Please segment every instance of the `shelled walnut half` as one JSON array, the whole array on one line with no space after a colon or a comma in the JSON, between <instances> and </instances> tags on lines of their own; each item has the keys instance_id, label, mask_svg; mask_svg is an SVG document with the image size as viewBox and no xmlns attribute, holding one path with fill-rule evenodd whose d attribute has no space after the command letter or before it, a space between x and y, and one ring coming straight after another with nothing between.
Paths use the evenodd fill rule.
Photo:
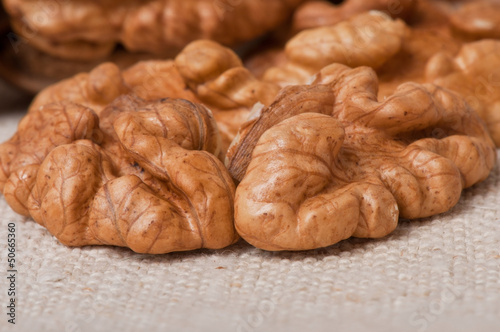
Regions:
<instances>
[{"instance_id":1,"label":"shelled walnut half","mask_svg":"<svg viewBox=\"0 0 500 332\"><path fill-rule=\"evenodd\" d=\"M302 31L287 42L285 47L286 61L279 66L270 68L263 74L263 80L285 86L293 84L306 84L312 76L328 64L339 63L353 67L362 66L369 66L377 69L394 56L400 50L403 38L406 32L407 28L402 20L393 20L390 16L378 11L372 11L359 14L331 26L321 27Z\"/></svg>"},{"instance_id":2,"label":"shelled walnut half","mask_svg":"<svg viewBox=\"0 0 500 332\"><path fill-rule=\"evenodd\" d=\"M0 0L0 23L8 20L9 24L0 24L0 77L25 90L34 94L49 85L83 71L88 71L102 62L113 62L121 68L125 68L140 60L173 57L185 46L194 40L209 39L234 48L246 48L258 38L278 28L288 20L297 6L306 0L281 0L277 1L251 0L108 0L102 1L14 0ZM3 6L8 15L4 20Z\"/></svg>"},{"instance_id":3,"label":"shelled walnut half","mask_svg":"<svg viewBox=\"0 0 500 332\"><path fill-rule=\"evenodd\" d=\"M405 19L411 16L416 6L417 1L413 0L345 0L339 5L335 5L329 1L319 0L304 2L295 12L293 18L293 29L297 31L324 26L328 26L336 24L358 14L372 10L377 10L385 13L395 18L397 17Z\"/></svg>"},{"instance_id":4,"label":"shelled walnut half","mask_svg":"<svg viewBox=\"0 0 500 332\"><path fill-rule=\"evenodd\" d=\"M450 23L452 28L456 34L471 41L486 38L500 38L500 2L496 0L477 0L473 1L467 0L456 0L452 2L448 1L441 1L440 4L450 19Z\"/></svg>"},{"instance_id":5,"label":"shelled walnut half","mask_svg":"<svg viewBox=\"0 0 500 332\"><path fill-rule=\"evenodd\" d=\"M185 47L174 60L153 60L140 62L129 68L122 71L112 63L101 64L88 73L81 73L46 88L37 95L30 106L30 112L48 103L67 100L91 108L98 114L112 101L121 95L131 93L145 100L153 100L161 98L181 98L206 105L213 113L219 127L223 145L221 149L224 153L255 104L259 102L266 105L272 101L279 91L278 85L256 79L242 64L241 60L232 50L212 41L206 40L198 40Z\"/></svg>"},{"instance_id":6,"label":"shelled walnut half","mask_svg":"<svg viewBox=\"0 0 500 332\"><path fill-rule=\"evenodd\" d=\"M210 39L232 47L244 42L249 41L278 27L290 17L293 10L305 0L258 1L254 0L223 1L217 0L154 0L146 1L134 0L118 1L114 0L100 1L72 1L60 3L52 0L2 0L11 21L14 31L39 50L62 59L82 60L87 61L104 57L110 54L118 42L131 52L143 52L163 56L174 56L187 44L198 39Z\"/></svg>"},{"instance_id":7,"label":"shelled walnut half","mask_svg":"<svg viewBox=\"0 0 500 332\"><path fill-rule=\"evenodd\" d=\"M431 58L427 64L426 69L426 79L435 84L447 88L456 92L463 96L464 98L485 122L492 137L497 146L500 147L500 40L486 39L480 41L464 44L456 56L443 52L438 53Z\"/></svg>"},{"instance_id":8,"label":"shelled walnut half","mask_svg":"<svg viewBox=\"0 0 500 332\"><path fill-rule=\"evenodd\" d=\"M457 203L463 189L483 180L488 176L496 159L495 147L483 123L460 95L434 85L402 84L393 94L380 103L377 98L378 81L374 71L367 67L350 68L336 64L323 69L316 81L309 85L288 87L282 90L274 102L243 127L228 154L227 165L234 178L241 181L236 189L235 210L235 226L240 235L251 244L266 250L304 250L327 246L352 236L374 238L385 236L395 229L399 218L421 218L445 212Z\"/></svg>"},{"instance_id":9,"label":"shelled walnut half","mask_svg":"<svg viewBox=\"0 0 500 332\"><path fill-rule=\"evenodd\" d=\"M48 104L31 111L21 122L17 133L8 141L0 145L0 189L8 203L16 212L32 218L47 229L62 243L71 246L98 245L111 245L128 247L137 252L154 254L203 248L222 248L238 240L233 221L234 183L225 167L216 156L220 151L220 138L212 114L204 106L180 99L166 99L148 102L131 95L125 95L116 99L97 115L91 108L65 101Z\"/></svg>"}]
</instances>

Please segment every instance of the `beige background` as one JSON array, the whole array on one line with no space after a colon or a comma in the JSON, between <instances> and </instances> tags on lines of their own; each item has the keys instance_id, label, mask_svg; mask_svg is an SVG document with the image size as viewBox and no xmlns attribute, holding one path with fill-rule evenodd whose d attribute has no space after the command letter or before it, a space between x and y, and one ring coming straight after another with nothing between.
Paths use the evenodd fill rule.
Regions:
<instances>
[{"instance_id":1,"label":"beige background","mask_svg":"<svg viewBox=\"0 0 500 332\"><path fill-rule=\"evenodd\" d=\"M474 331L500 331L500 171L498 165L486 181L465 191L458 205L447 213L423 220L402 221L394 233L381 240L351 239L328 248L309 252L281 253L264 252L242 242L220 251L200 251L153 256L136 254L126 249L100 247L68 248L58 243L49 233L32 221L15 215L0 196L0 307L0 331L189 331ZM15 221L17 229L18 289L17 323L14 328L7 323L6 309L7 301L7 225ZM6 140L14 132L29 99L0 84L0 142Z\"/></svg>"}]
</instances>

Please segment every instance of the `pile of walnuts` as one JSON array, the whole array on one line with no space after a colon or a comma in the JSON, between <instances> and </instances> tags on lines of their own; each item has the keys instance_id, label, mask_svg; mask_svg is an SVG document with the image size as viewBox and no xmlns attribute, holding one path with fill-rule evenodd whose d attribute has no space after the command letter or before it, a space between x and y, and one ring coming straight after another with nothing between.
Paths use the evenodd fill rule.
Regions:
<instances>
[{"instance_id":1,"label":"pile of walnuts","mask_svg":"<svg viewBox=\"0 0 500 332\"><path fill-rule=\"evenodd\" d=\"M337 6L324 1L306 1L296 12L285 29L242 59L233 50L211 39L193 40L171 59L143 61L123 70L111 61L45 88L34 99L15 136L0 146L0 190L14 211L35 220L67 246L111 245L128 247L137 252L154 254L203 248L224 248L241 238L264 250L305 250L328 246L350 237L380 238L395 230L400 218L422 218L446 212L458 203L462 190L486 179L496 163L496 148L500 143L500 5L487 1L400 1L398 7L388 0L349 0ZM118 11L115 31L97 46L123 41L140 49L154 46L138 36L139 24L128 34L118 33L126 20L136 17L116 3L106 10ZM75 25L60 44L48 43L55 28L45 27L44 41L53 52L75 53L70 36L79 35L86 44L96 36ZM167 40L169 29L154 37L155 52L182 45L182 38ZM167 7L181 6L175 1L150 1L148 10L165 13ZM8 9L28 10L27 1L4 1ZM234 30L252 38L261 30ZM305 1L283 1L292 9ZM249 15L245 27L250 27L255 17ZM127 6L139 6L133 1L126 1ZM260 28L269 29L267 20ZM58 24L69 18L60 17Z\"/></svg>"}]
</instances>

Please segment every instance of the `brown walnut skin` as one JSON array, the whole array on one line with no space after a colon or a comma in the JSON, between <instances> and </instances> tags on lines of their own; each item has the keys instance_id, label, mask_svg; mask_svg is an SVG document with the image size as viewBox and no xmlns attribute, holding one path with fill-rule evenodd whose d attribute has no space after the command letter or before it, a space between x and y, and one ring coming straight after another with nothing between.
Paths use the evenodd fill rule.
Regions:
<instances>
[{"instance_id":1,"label":"brown walnut skin","mask_svg":"<svg viewBox=\"0 0 500 332\"><path fill-rule=\"evenodd\" d=\"M382 11L394 18L399 18L406 19L410 17L415 8L417 0L373 0L369 1L363 0L346 0L339 5L335 5L327 1L310 1L303 4L295 11L293 18L293 30L300 31L307 29L316 28L322 26L331 26L348 19L353 16L367 11L374 10Z\"/></svg>"},{"instance_id":2,"label":"brown walnut skin","mask_svg":"<svg viewBox=\"0 0 500 332\"><path fill-rule=\"evenodd\" d=\"M327 26L303 31L288 41L285 47L287 62L281 67L269 68L263 76L263 80L285 86L292 84L306 84L312 76L324 67L333 63L339 63L354 67L361 66L380 67L390 59L400 50L406 27L402 20L394 20L389 16L381 12L373 11L354 16L333 26Z\"/></svg>"},{"instance_id":3,"label":"brown walnut skin","mask_svg":"<svg viewBox=\"0 0 500 332\"><path fill-rule=\"evenodd\" d=\"M500 2L493 0L477 0L473 1L467 0L461 0L451 3L441 1L441 7L445 13L449 16L450 24L453 31L460 37L470 41L478 40L488 38L500 38Z\"/></svg>"},{"instance_id":4,"label":"brown walnut skin","mask_svg":"<svg viewBox=\"0 0 500 332\"><path fill-rule=\"evenodd\" d=\"M454 91L460 94L479 115L484 120L491 135L497 147L500 147L500 41L496 40L486 39L480 41L464 44L458 53L454 56L448 52L441 52L434 55L427 64L425 73L427 81Z\"/></svg>"},{"instance_id":5,"label":"brown walnut skin","mask_svg":"<svg viewBox=\"0 0 500 332\"><path fill-rule=\"evenodd\" d=\"M237 47L271 31L279 27L290 18L293 11L303 0L270 1L258 0L157 0L149 1L133 0L117 1L113 0L99 1L2 0L10 16L10 25L0 26L0 31L5 37L0 42L0 76L10 83L32 94L37 93L47 86L81 72L86 72L104 62L113 62L123 69L139 61L158 58L173 57L189 42L199 39L211 39L232 47ZM9 19L6 14L5 21Z\"/></svg>"},{"instance_id":6,"label":"brown walnut skin","mask_svg":"<svg viewBox=\"0 0 500 332\"><path fill-rule=\"evenodd\" d=\"M140 62L123 71L111 63L101 64L88 73L82 73L46 88L37 95L30 107L30 111L38 109L42 105L63 100L69 100L91 108L99 114L108 104L121 95L132 94L146 100L155 100L161 98L180 98L204 104L212 111L218 124L223 144L221 148L223 155L255 103L269 104L279 92L279 85L258 80L244 67L236 54L230 49L212 41L200 40L190 44L173 60L153 60Z\"/></svg>"},{"instance_id":7,"label":"brown walnut skin","mask_svg":"<svg viewBox=\"0 0 500 332\"><path fill-rule=\"evenodd\" d=\"M436 53L446 51L456 54L464 40L453 31L450 21L450 15L433 1L420 0L410 2L411 13L405 16L405 22L399 19L395 20L380 12L353 13L356 15L347 17L336 23L325 23L321 26L303 31L289 40L284 50L269 49L246 60L252 71L265 80L284 86L296 84L306 84L312 80L312 76L324 67L332 63L341 63L351 67L368 66L376 69L380 82L379 98L383 98L392 94L399 84L409 81L426 83L424 72L427 61ZM314 1L303 4L303 8L319 6L318 12L324 6L338 10L334 5ZM262 62L267 59L276 65L266 65ZM362 2L368 6L374 2Z\"/></svg>"},{"instance_id":8,"label":"brown walnut skin","mask_svg":"<svg viewBox=\"0 0 500 332\"><path fill-rule=\"evenodd\" d=\"M111 63L104 63L95 68L90 73L81 73L50 86L41 91L34 99L29 108L29 112L36 110L45 105L60 101L69 101L91 108L98 113L107 105L119 96L131 92L130 88L124 81L119 68L115 65Z\"/></svg>"},{"instance_id":9,"label":"brown walnut skin","mask_svg":"<svg viewBox=\"0 0 500 332\"><path fill-rule=\"evenodd\" d=\"M351 236L373 238L385 236L395 229L399 217L414 219L435 215L449 210L459 201L461 190L485 179L493 168L496 157L496 151L484 125L477 115L459 95L436 86L407 83L400 86L393 95L382 102L377 101L377 77L372 69L365 67L353 69L337 64L325 68L312 85L285 88L270 106L262 110L260 116L243 128L228 159L229 170L235 178L241 181L236 190L235 209L235 223L238 233L249 243L266 250L305 250L328 246ZM319 109L306 97L313 91L318 95L310 100L322 100L333 106ZM302 106L295 106L300 94L304 95Z\"/></svg>"},{"instance_id":10,"label":"brown walnut skin","mask_svg":"<svg viewBox=\"0 0 500 332\"><path fill-rule=\"evenodd\" d=\"M34 99L30 106L28 111L35 110L44 105L55 102L66 100L86 106L91 108L99 114L101 110L118 97L122 95L133 94L145 100L154 100L162 98L182 98L197 102L198 100L186 86L173 61L169 60L161 61L150 60L138 63L122 72L114 63L104 63L93 69L88 73L81 73L52 85L41 91Z\"/></svg>"},{"instance_id":11,"label":"brown walnut skin","mask_svg":"<svg viewBox=\"0 0 500 332\"><path fill-rule=\"evenodd\" d=\"M264 74L269 68L276 67L283 67L287 62L286 54L283 48L284 45L276 45L276 43L268 43L270 44L265 44L261 47L246 55L243 59L245 67L258 78L262 78Z\"/></svg>"},{"instance_id":12,"label":"brown walnut skin","mask_svg":"<svg viewBox=\"0 0 500 332\"><path fill-rule=\"evenodd\" d=\"M283 24L291 16L292 11L305 0L291 0L275 1L253 0L230 1L218 0L157 0L144 2L137 0L115 1L75 1L59 3L48 0L3 0L3 4L10 17L15 32L27 38L32 45L45 52L60 58L86 61L103 57L110 54L117 43L121 43L130 52L143 52L165 56L172 56L190 42L199 39L211 39L226 45L234 46L253 39L270 31ZM29 38L34 30L37 38Z\"/></svg>"},{"instance_id":13,"label":"brown walnut skin","mask_svg":"<svg viewBox=\"0 0 500 332\"><path fill-rule=\"evenodd\" d=\"M213 116L204 106L180 99L168 99L149 102L133 96L123 96L118 98L98 115L89 108L67 102L49 104L29 113L21 123L18 133L9 141L0 146L0 184L7 201L16 211L32 218L47 229L60 241L68 246L111 245L128 247L137 252L155 254L203 248L222 248L233 243L238 239L233 222L234 183L224 166L215 155L220 154L220 139Z\"/></svg>"},{"instance_id":14,"label":"brown walnut skin","mask_svg":"<svg viewBox=\"0 0 500 332\"><path fill-rule=\"evenodd\" d=\"M10 140L0 145L0 190L4 195L7 202L15 212L25 216L30 216L26 205L34 183L39 167L49 152L57 146L67 144L80 139L90 139L98 141L101 136L98 129L99 121L97 116L92 110L79 105L67 102L47 105L36 111L32 112L21 120L16 133Z\"/></svg>"},{"instance_id":15,"label":"brown walnut skin","mask_svg":"<svg viewBox=\"0 0 500 332\"><path fill-rule=\"evenodd\" d=\"M226 151L241 125L246 119L255 104L260 103L267 105L273 101L274 97L278 94L280 87L276 84L259 80L247 69L243 65L238 56L231 50L209 40L200 40L189 44L175 59L175 63L180 74L199 100L213 110L222 138L224 151Z\"/></svg>"}]
</instances>

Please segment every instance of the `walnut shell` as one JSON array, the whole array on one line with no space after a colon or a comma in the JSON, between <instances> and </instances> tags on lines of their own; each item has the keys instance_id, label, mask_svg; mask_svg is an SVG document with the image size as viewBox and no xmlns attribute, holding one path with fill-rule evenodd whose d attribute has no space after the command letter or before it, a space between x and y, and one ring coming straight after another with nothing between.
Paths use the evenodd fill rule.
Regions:
<instances>
[{"instance_id":1,"label":"walnut shell","mask_svg":"<svg viewBox=\"0 0 500 332\"><path fill-rule=\"evenodd\" d=\"M496 157L496 151L484 125L477 115L459 95L434 85L407 83L400 86L393 95L381 102L377 100L377 77L374 71L367 67L350 68L336 64L325 68L312 85L286 87L273 104L261 110L260 116L244 126L228 155L227 165L234 178L241 181L236 190L235 209L235 223L238 233L251 244L266 250L302 250L328 246L351 236L377 238L389 234L396 226L399 218L419 218L433 215L447 211L457 203L462 189L485 179L493 167Z\"/></svg>"}]
</instances>

